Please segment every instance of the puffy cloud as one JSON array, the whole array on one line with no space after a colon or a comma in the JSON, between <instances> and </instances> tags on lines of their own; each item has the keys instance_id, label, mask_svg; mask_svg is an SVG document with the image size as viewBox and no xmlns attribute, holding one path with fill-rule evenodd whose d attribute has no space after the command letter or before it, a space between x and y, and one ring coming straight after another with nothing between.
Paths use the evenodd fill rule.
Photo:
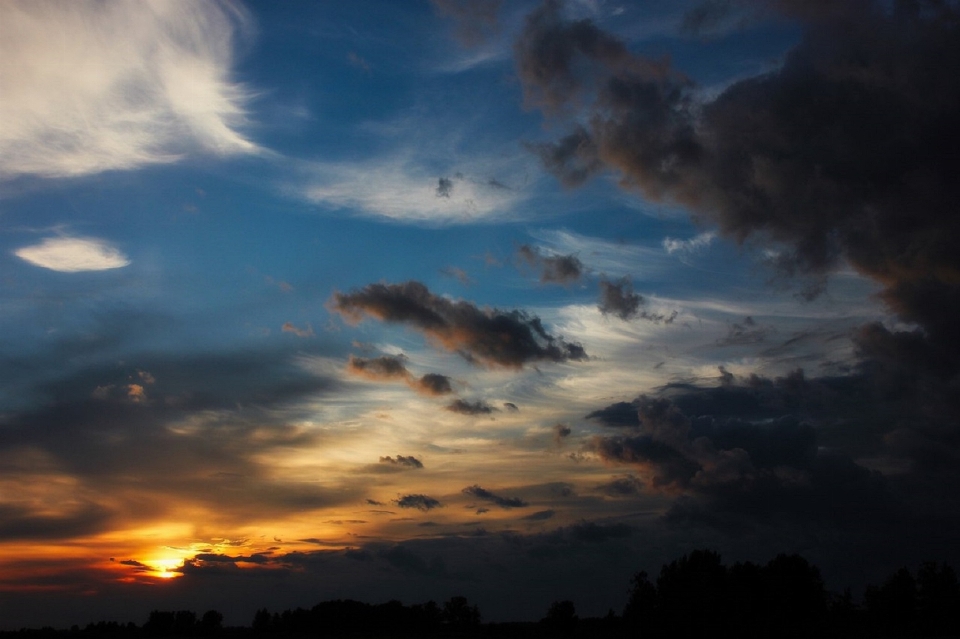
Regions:
<instances>
[{"instance_id":1,"label":"puffy cloud","mask_svg":"<svg viewBox=\"0 0 960 639\"><path fill-rule=\"evenodd\" d=\"M581 345L567 342L548 333L538 318L517 310L481 309L467 301L454 301L433 294L422 283L410 281L402 284L371 284L359 290L348 293L336 293L331 301L331 308L350 321L358 322L368 316L388 322L405 323L422 332L434 343L448 350L457 352L473 363L521 369L527 363L542 361L560 362L586 359L587 355Z\"/></svg>"},{"instance_id":2,"label":"puffy cloud","mask_svg":"<svg viewBox=\"0 0 960 639\"><path fill-rule=\"evenodd\" d=\"M223 2L185 3L166 0L147 4L127 0L107 4L12 1L0 4L0 122L0 175L74 176L174 161L193 150L224 155L256 152L259 148L237 131L244 121L244 106L249 92L230 79L235 34L244 28L248 17L239 7Z\"/></svg>"},{"instance_id":3,"label":"puffy cloud","mask_svg":"<svg viewBox=\"0 0 960 639\"><path fill-rule=\"evenodd\" d=\"M109 270L124 267L130 264L130 260L120 250L103 240L92 238L58 237L44 239L41 243L17 249L14 254L24 260L37 266L61 272L76 272Z\"/></svg>"},{"instance_id":4,"label":"puffy cloud","mask_svg":"<svg viewBox=\"0 0 960 639\"><path fill-rule=\"evenodd\" d=\"M473 485L463 489L462 492L467 495L493 503L498 506L505 509L524 507L529 505L520 498L508 498L497 495L492 492L477 485Z\"/></svg>"}]
</instances>

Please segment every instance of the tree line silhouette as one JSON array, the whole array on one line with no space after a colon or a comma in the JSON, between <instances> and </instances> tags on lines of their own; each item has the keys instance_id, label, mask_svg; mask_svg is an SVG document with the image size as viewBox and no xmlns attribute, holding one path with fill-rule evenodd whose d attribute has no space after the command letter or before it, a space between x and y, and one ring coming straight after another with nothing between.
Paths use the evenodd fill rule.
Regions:
<instances>
[{"instance_id":1,"label":"tree line silhouette","mask_svg":"<svg viewBox=\"0 0 960 639\"><path fill-rule=\"evenodd\" d=\"M629 587L627 603L619 616L611 609L605 617L580 619L571 600L553 601L540 622L483 623L478 607L459 595L440 605L433 601L407 606L396 600L376 605L350 600L323 601L309 609L299 608L275 612L259 608L248 627L224 627L222 614L212 609L198 617L194 611L153 611L143 625L102 621L64 631L48 628L0 632L0 639L109 639L179 637L214 637L225 639L255 637L466 637L588 637L609 638L710 637L764 638L841 637L845 638L960 637L960 588L955 570L945 563L924 562L914 574L902 567L879 585L868 585L861 600L855 601L849 589L840 594L827 592L818 568L800 556L781 554L763 565L744 561L725 567L718 552L699 549L664 565L654 580L644 571L635 574Z\"/></svg>"}]
</instances>

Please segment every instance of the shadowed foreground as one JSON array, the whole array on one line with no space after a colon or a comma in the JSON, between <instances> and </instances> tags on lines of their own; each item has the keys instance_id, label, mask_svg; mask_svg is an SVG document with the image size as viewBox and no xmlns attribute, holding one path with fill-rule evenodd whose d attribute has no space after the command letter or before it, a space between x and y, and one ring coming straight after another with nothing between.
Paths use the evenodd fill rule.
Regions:
<instances>
[{"instance_id":1,"label":"shadowed foreground","mask_svg":"<svg viewBox=\"0 0 960 639\"><path fill-rule=\"evenodd\" d=\"M914 573L902 567L880 585L868 585L861 601L855 601L849 590L841 594L827 592L817 568L798 555L780 555L763 565L748 562L725 566L718 553L700 549L664 565L654 581L644 572L637 573L630 584L628 602L619 616L611 609L605 618L578 619L574 602L565 600L553 602L540 622L483 623L479 609L458 595L439 606L435 601L407 606L396 600L374 605L350 600L324 601L309 609L300 608L279 612L257 609L249 627L223 627L221 614L213 609L199 615L191 611L153 611L144 625L103 621L65 630L47 628L0 632L0 639L50 639L202 637L236 638L259 637L432 637L455 638L490 637L690 637L695 636L751 638L782 637L960 637L960 588L955 570L948 565L926 562Z\"/></svg>"}]
</instances>

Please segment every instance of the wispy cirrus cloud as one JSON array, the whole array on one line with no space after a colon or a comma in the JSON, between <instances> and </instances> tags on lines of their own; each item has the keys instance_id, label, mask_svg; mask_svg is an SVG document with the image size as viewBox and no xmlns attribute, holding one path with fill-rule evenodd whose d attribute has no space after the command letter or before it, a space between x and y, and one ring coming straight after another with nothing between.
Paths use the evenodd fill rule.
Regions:
<instances>
[{"instance_id":1,"label":"wispy cirrus cloud","mask_svg":"<svg viewBox=\"0 0 960 639\"><path fill-rule=\"evenodd\" d=\"M387 218L409 222L454 224L498 220L515 213L515 207L530 196L522 188L497 177L502 170L488 170L483 163L460 172L446 173L401 154L390 157L353 162L314 162L303 168L301 182L290 189L296 194L326 208L351 210L361 215Z\"/></svg>"},{"instance_id":2,"label":"wispy cirrus cloud","mask_svg":"<svg viewBox=\"0 0 960 639\"><path fill-rule=\"evenodd\" d=\"M130 264L130 260L118 249L103 240L92 238L59 237L45 239L38 244L27 246L13 251L16 256L36 266L60 272L102 271L124 267Z\"/></svg>"},{"instance_id":3,"label":"wispy cirrus cloud","mask_svg":"<svg viewBox=\"0 0 960 639\"><path fill-rule=\"evenodd\" d=\"M94 3L23 2L13 1L0 4L0 177L28 176L65 177L171 162L195 151L225 155L256 152L259 148L237 129L245 120L244 104L250 92L230 78L234 38L249 18L238 6L224 2L184 3L167 1Z\"/></svg>"}]
</instances>

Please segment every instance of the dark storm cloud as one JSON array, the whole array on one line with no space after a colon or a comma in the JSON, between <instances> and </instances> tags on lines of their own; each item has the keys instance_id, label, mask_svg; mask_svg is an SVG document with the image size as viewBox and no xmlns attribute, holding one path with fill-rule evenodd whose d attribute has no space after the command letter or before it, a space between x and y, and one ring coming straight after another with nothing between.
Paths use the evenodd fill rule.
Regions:
<instances>
[{"instance_id":1,"label":"dark storm cloud","mask_svg":"<svg viewBox=\"0 0 960 639\"><path fill-rule=\"evenodd\" d=\"M405 323L422 332L432 341L445 349L457 352L473 363L485 365L521 368L528 363L540 361L562 362L569 360L584 360L587 356L581 345L567 342L548 333L538 318L517 310L482 309L466 301L454 301L433 294L422 283L411 281L401 284L372 284L350 293L336 293L331 301L331 308L349 321L358 322L368 316L388 322Z\"/></svg>"},{"instance_id":2,"label":"dark storm cloud","mask_svg":"<svg viewBox=\"0 0 960 639\"><path fill-rule=\"evenodd\" d=\"M836 429L839 425L852 430L850 437L863 439L863 427L875 429L889 407L864 414L864 406L858 405L851 385L862 382L845 378L808 380L799 372L772 380L754 376L709 389L677 385L664 388L665 397L639 397L634 403L639 422L628 435L594 437L590 448L606 462L633 466L652 488L665 490L679 497L668 512L668 521L690 525L721 525L730 528L777 517L848 527L868 519L876 523L896 514L889 482L877 472L857 464L848 452L823 446L811 421ZM628 481L607 483L599 488L608 494L627 494L642 487L635 477ZM884 446L874 431L873 454Z\"/></svg>"},{"instance_id":3,"label":"dark storm cloud","mask_svg":"<svg viewBox=\"0 0 960 639\"><path fill-rule=\"evenodd\" d=\"M414 469L419 469L423 468L423 462L412 456L406 456L398 454L395 458L390 456L381 456L379 460L381 464L385 464L404 467Z\"/></svg>"},{"instance_id":4,"label":"dark storm cloud","mask_svg":"<svg viewBox=\"0 0 960 639\"><path fill-rule=\"evenodd\" d=\"M960 253L953 249L960 238L960 218L955 213L960 194L960 159L954 143L960 134L960 24L960 12L952 2L875 2L831 3L757 2L744 4L779 10L802 22L804 35L777 71L734 83L710 103L695 104L689 79L666 63L632 55L623 44L587 20L565 20L560 2L549 1L529 16L515 47L526 103L554 115L573 115L588 126L577 128L566 139L537 147L547 166L568 184L575 184L604 167L618 171L623 184L653 199L669 199L693 208L703 220L715 222L726 236L739 240L772 240L780 246L775 262L782 271L811 277L814 284L843 259L884 286L882 297L903 320L917 323L950 358L955 372L960 366L960 340L953 339L960 312Z\"/></svg>"},{"instance_id":5,"label":"dark storm cloud","mask_svg":"<svg viewBox=\"0 0 960 639\"><path fill-rule=\"evenodd\" d=\"M638 495L642 493L643 483L636 477L632 475L627 475L615 478L609 482L596 486L599 491L611 497L625 497Z\"/></svg>"},{"instance_id":6,"label":"dark storm cloud","mask_svg":"<svg viewBox=\"0 0 960 639\"><path fill-rule=\"evenodd\" d=\"M453 20L457 39L466 46L479 46L497 34L499 30L498 13L503 0L431 0L438 13Z\"/></svg>"},{"instance_id":7,"label":"dark storm cloud","mask_svg":"<svg viewBox=\"0 0 960 639\"><path fill-rule=\"evenodd\" d=\"M521 245L518 249L517 254L520 259L532 267L540 269L541 273L540 278L541 283L566 285L580 280L584 273L585 267L576 255L546 255L537 248L529 245Z\"/></svg>"},{"instance_id":8,"label":"dark storm cloud","mask_svg":"<svg viewBox=\"0 0 960 639\"><path fill-rule=\"evenodd\" d=\"M465 488L461 491L465 494L493 503L498 506L505 509L524 507L529 505L519 498L506 498L498 495L478 485L474 485Z\"/></svg>"},{"instance_id":9,"label":"dark storm cloud","mask_svg":"<svg viewBox=\"0 0 960 639\"><path fill-rule=\"evenodd\" d=\"M414 508L422 511L426 511L442 506L441 501L423 494L410 494L402 496L394 501L400 508Z\"/></svg>"},{"instance_id":10,"label":"dark storm cloud","mask_svg":"<svg viewBox=\"0 0 960 639\"><path fill-rule=\"evenodd\" d=\"M44 511L49 509L4 504L0 503L0 540L14 540L19 539L32 540L70 538L86 536L107 529L115 520L115 513L110 509L94 503L88 503L72 507L65 513L52 514Z\"/></svg>"},{"instance_id":11,"label":"dark storm cloud","mask_svg":"<svg viewBox=\"0 0 960 639\"><path fill-rule=\"evenodd\" d=\"M639 426L640 422L636 403L632 402L618 402L602 409L599 409L586 415L586 419L594 419L606 426L615 427L623 427L630 428Z\"/></svg>"},{"instance_id":12,"label":"dark storm cloud","mask_svg":"<svg viewBox=\"0 0 960 639\"><path fill-rule=\"evenodd\" d=\"M487 403L481 400L471 402L461 399L457 399L445 407L447 411L468 415L490 414L497 409L488 405Z\"/></svg>"}]
</instances>

